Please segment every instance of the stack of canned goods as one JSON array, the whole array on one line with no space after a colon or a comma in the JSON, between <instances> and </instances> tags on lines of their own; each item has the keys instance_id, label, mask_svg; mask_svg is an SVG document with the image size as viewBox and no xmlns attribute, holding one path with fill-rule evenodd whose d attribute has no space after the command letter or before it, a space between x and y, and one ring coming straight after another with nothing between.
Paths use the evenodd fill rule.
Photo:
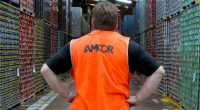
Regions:
<instances>
[{"instance_id":1,"label":"stack of canned goods","mask_svg":"<svg viewBox=\"0 0 200 110\"><path fill-rule=\"evenodd\" d=\"M181 60L180 76L181 74L180 91L180 101L183 106L187 109L196 110L200 110L198 109L199 101L199 94L200 90L199 86L200 82L200 42L200 34L199 36L200 31L200 27L199 23L200 19L200 5L197 5L197 4L186 10L181 14Z\"/></svg>"},{"instance_id":2,"label":"stack of canned goods","mask_svg":"<svg viewBox=\"0 0 200 110\"><path fill-rule=\"evenodd\" d=\"M51 47L51 35L50 31L51 33L51 28L50 24L49 24L45 22L44 25L44 43L45 41L44 51L45 55L44 56L44 60L46 61L50 58L51 48L48 47Z\"/></svg>"},{"instance_id":3,"label":"stack of canned goods","mask_svg":"<svg viewBox=\"0 0 200 110\"><path fill-rule=\"evenodd\" d=\"M9 109L16 105L16 104L20 103L19 96L19 76L18 78L19 72L19 51L18 47L19 43L19 9L12 6L6 3L0 1L0 28L1 26L0 33L0 80L0 109Z\"/></svg>"},{"instance_id":4,"label":"stack of canned goods","mask_svg":"<svg viewBox=\"0 0 200 110\"><path fill-rule=\"evenodd\" d=\"M169 66L168 67L169 63L168 65L169 57L168 59L169 55L169 51L168 53L169 48L169 44L168 39L169 39L168 32L168 21L162 21L158 23L157 22L156 29L156 39L155 46L156 44L155 49L155 57L162 66L164 66L165 70L166 70L166 74L161 83L159 86L158 91L162 93L167 93L168 91L169 74L168 70Z\"/></svg>"},{"instance_id":5,"label":"stack of canned goods","mask_svg":"<svg viewBox=\"0 0 200 110\"><path fill-rule=\"evenodd\" d=\"M57 47L57 51L58 51L65 45L64 32L62 30L58 30L58 34Z\"/></svg>"},{"instance_id":6,"label":"stack of canned goods","mask_svg":"<svg viewBox=\"0 0 200 110\"><path fill-rule=\"evenodd\" d=\"M146 25L147 27L151 25L155 25L156 21L156 0L146 0L146 18L145 16L146 20Z\"/></svg>"},{"instance_id":7,"label":"stack of canned goods","mask_svg":"<svg viewBox=\"0 0 200 110\"><path fill-rule=\"evenodd\" d=\"M53 56L57 51L57 41L58 31L57 26L51 25L51 56Z\"/></svg>"},{"instance_id":8,"label":"stack of canned goods","mask_svg":"<svg viewBox=\"0 0 200 110\"><path fill-rule=\"evenodd\" d=\"M26 100L30 98L34 95L35 91L34 79L33 75L33 71L34 55L34 24L33 17L22 12L20 12L20 35L19 39L20 43L19 42L20 58L19 62L20 64L20 93L22 101Z\"/></svg>"},{"instance_id":9,"label":"stack of canned goods","mask_svg":"<svg viewBox=\"0 0 200 110\"><path fill-rule=\"evenodd\" d=\"M167 14L167 0L156 0L156 21L161 20L161 18L166 16Z\"/></svg>"},{"instance_id":10,"label":"stack of canned goods","mask_svg":"<svg viewBox=\"0 0 200 110\"><path fill-rule=\"evenodd\" d=\"M44 80L42 74L41 75L40 70L44 62L44 45L45 47L44 38L44 21L41 19L36 19L34 20L35 24L35 29L34 33L35 39L34 45L35 49L34 47L35 57L34 61L35 73L34 75L35 79L35 83L36 93L37 93L44 89Z\"/></svg>"},{"instance_id":11,"label":"stack of canned goods","mask_svg":"<svg viewBox=\"0 0 200 110\"><path fill-rule=\"evenodd\" d=\"M169 81L170 79L169 86L169 91L168 91L170 96L177 101L179 101L179 95L178 90L179 92L180 78L179 74L180 62L180 41L181 35L180 24L181 26L180 16L176 17L170 20L169 31L170 31L169 36L170 34L170 42L169 53L171 57L169 59L169 63L170 63L168 71L169 71Z\"/></svg>"},{"instance_id":12,"label":"stack of canned goods","mask_svg":"<svg viewBox=\"0 0 200 110\"><path fill-rule=\"evenodd\" d=\"M155 54L155 29L151 29L149 30L145 33L146 37L145 41L146 39L146 48L147 52L149 52L154 58Z\"/></svg>"},{"instance_id":13,"label":"stack of canned goods","mask_svg":"<svg viewBox=\"0 0 200 110\"><path fill-rule=\"evenodd\" d=\"M169 16L176 13L177 12L178 12L181 6L181 1L184 1L182 0L167 0L167 15ZM162 0L160 0L160 1L161 1Z\"/></svg>"}]
</instances>

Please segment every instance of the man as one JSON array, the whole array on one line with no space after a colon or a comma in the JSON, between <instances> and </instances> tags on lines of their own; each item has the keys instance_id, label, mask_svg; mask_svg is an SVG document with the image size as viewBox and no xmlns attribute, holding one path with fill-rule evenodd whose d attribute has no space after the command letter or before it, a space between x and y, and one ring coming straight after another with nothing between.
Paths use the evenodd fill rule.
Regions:
<instances>
[{"instance_id":1,"label":"man","mask_svg":"<svg viewBox=\"0 0 200 110\"><path fill-rule=\"evenodd\" d=\"M132 106L138 105L152 94L159 84L162 78L165 73L163 67L159 64L146 52L137 44L132 41L129 41L129 38L123 36L116 32L118 25L118 10L116 6L111 3L107 2L101 2L96 5L92 11L92 26L94 30L87 35L75 40L73 40L69 43L60 51L52 58L47 61L43 66L41 72L47 82L51 88L63 97L69 101L73 101L69 109L70 110L129 110L131 105ZM130 96L130 90L129 86L131 73L135 71L137 71L148 76L143 86L136 96ZM62 73L68 71L72 66L73 70L73 77L77 94L75 96L67 89L63 85L56 75L57 74Z\"/></svg>"}]
</instances>

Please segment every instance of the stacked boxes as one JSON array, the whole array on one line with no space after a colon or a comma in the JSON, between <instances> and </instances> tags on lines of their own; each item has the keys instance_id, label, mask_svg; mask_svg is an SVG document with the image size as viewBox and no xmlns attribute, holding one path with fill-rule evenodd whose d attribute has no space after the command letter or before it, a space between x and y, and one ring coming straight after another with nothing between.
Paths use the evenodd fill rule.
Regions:
<instances>
[{"instance_id":1,"label":"stacked boxes","mask_svg":"<svg viewBox=\"0 0 200 110\"><path fill-rule=\"evenodd\" d=\"M171 97L177 101L179 101L179 93L178 93L180 82L179 70L180 66L180 43L181 35L180 24L181 26L180 16L178 16L170 20L169 29L170 33L169 31L170 40L169 43L170 43L169 48L169 53L171 57L169 57L169 65L170 63L168 70L167 70L169 74L169 89L168 93Z\"/></svg>"},{"instance_id":2,"label":"stacked boxes","mask_svg":"<svg viewBox=\"0 0 200 110\"><path fill-rule=\"evenodd\" d=\"M58 39L57 35L58 37L58 30L57 32L58 28L58 1L56 0L51 0L50 16L51 32L50 30L51 34L51 56L53 56L57 51L57 46L58 40L57 42Z\"/></svg>"},{"instance_id":3,"label":"stacked boxes","mask_svg":"<svg viewBox=\"0 0 200 110\"><path fill-rule=\"evenodd\" d=\"M63 28L66 30L66 34L69 35L69 25L70 27L69 22L70 22L69 19L70 10L68 9L70 9L70 5L69 0L66 0L66 9L65 8L62 10L66 10L66 15L67 16L64 16L66 20L66 28ZM66 37L67 37L67 36L66 35Z\"/></svg>"},{"instance_id":4,"label":"stacked boxes","mask_svg":"<svg viewBox=\"0 0 200 110\"><path fill-rule=\"evenodd\" d=\"M200 39L199 33L200 27L199 23L200 13L200 5L194 5L194 6L190 8L185 10L181 15L181 59L180 76L181 74L180 90L179 95L180 93L180 101L181 103L186 109L191 110L199 110L199 94L200 88L199 90L200 84L200 75Z\"/></svg>"},{"instance_id":5,"label":"stacked boxes","mask_svg":"<svg viewBox=\"0 0 200 110\"><path fill-rule=\"evenodd\" d=\"M51 25L51 32L50 30L51 34L51 56L53 56L57 51L57 37L58 35L57 26Z\"/></svg>"},{"instance_id":6,"label":"stacked boxes","mask_svg":"<svg viewBox=\"0 0 200 110\"><path fill-rule=\"evenodd\" d=\"M20 93L22 101L26 100L30 98L34 95L35 91L34 79L33 75L33 71L34 55L34 24L33 17L22 12L20 12L20 28L19 47L20 52L19 55L20 61L19 59L20 67Z\"/></svg>"},{"instance_id":7,"label":"stacked boxes","mask_svg":"<svg viewBox=\"0 0 200 110\"><path fill-rule=\"evenodd\" d=\"M156 22L156 1L154 0L146 0L146 18L145 22L146 20L146 25L147 27L151 25L154 25Z\"/></svg>"},{"instance_id":8,"label":"stacked boxes","mask_svg":"<svg viewBox=\"0 0 200 110\"><path fill-rule=\"evenodd\" d=\"M58 4L57 0L51 0L51 4L50 15L50 22L51 24L56 26L57 28L58 24Z\"/></svg>"},{"instance_id":9,"label":"stacked boxes","mask_svg":"<svg viewBox=\"0 0 200 110\"><path fill-rule=\"evenodd\" d=\"M45 22L44 25L44 44L45 42L44 50L44 54L45 52L44 57L44 62L45 62L50 58L51 48L48 47L51 47L51 36L50 38L51 34L51 28L50 24L49 24Z\"/></svg>"},{"instance_id":10,"label":"stacked boxes","mask_svg":"<svg viewBox=\"0 0 200 110\"><path fill-rule=\"evenodd\" d=\"M35 29L34 34L35 40L34 45L34 49L35 55L34 53L35 59L34 58L35 74L34 73L35 80L35 92L37 93L44 89L44 80L42 74L41 75L40 70L44 62L44 53L45 55L44 50L45 45L44 36L44 21L41 19L36 19L34 20L35 24Z\"/></svg>"},{"instance_id":11,"label":"stacked boxes","mask_svg":"<svg viewBox=\"0 0 200 110\"><path fill-rule=\"evenodd\" d=\"M44 0L42 1L43 3L43 11L44 19L46 22L50 22L50 10L51 6L50 8L51 0Z\"/></svg>"},{"instance_id":12,"label":"stacked boxes","mask_svg":"<svg viewBox=\"0 0 200 110\"><path fill-rule=\"evenodd\" d=\"M140 44L145 50L146 48L146 38L145 33L141 33L140 36Z\"/></svg>"},{"instance_id":13,"label":"stacked boxes","mask_svg":"<svg viewBox=\"0 0 200 110\"><path fill-rule=\"evenodd\" d=\"M150 53L154 58L155 54L155 29L151 29L147 30L147 31L145 35L146 35L145 39L146 37L146 49L148 53Z\"/></svg>"},{"instance_id":14,"label":"stacked boxes","mask_svg":"<svg viewBox=\"0 0 200 110\"><path fill-rule=\"evenodd\" d=\"M51 25L49 23L45 22L44 23L44 49L43 47L44 53L44 62L46 62L51 56L51 47L50 49L51 45ZM48 87L47 83L45 81L44 84L44 88Z\"/></svg>"},{"instance_id":15,"label":"stacked boxes","mask_svg":"<svg viewBox=\"0 0 200 110\"><path fill-rule=\"evenodd\" d=\"M156 29L156 44L155 42L156 46L155 45L156 52L155 57L158 62L163 66L164 66L166 74L161 83L159 86L158 91L162 93L167 93L168 91L168 87L169 77L168 79L169 73L168 71L169 65L168 66L169 60L169 44L168 27L168 21L162 21L158 23L157 22Z\"/></svg>"},{"instance_id":16,"label":"stacked boxes","mask_svg":"<svg viewBox=\"0 0 200 110\"><path fill-rule=\"evenodd\" d=\"M157 21L166 16L167 12L167 0L156 0L156 21ZM174 0L170 0L172 1Z\"/></svg>"},{"instance_id":17,"label":"stacked boxes","mask_svg":"<svg viewBox=\"0 0 200 110\"><path fill-rule=\"evenodd\" d=\"M6 3L0 1L0 28L1 26L0 33L0 110L9 109L10 109L15 106L15 105L20 103L19 94L19 77L16 75L19 75L19 28L19 9L12 6Z\"/></svg>"},{"instance_id":18,"label":"stacked boxes","mask_svg":"<svg viewBox=\"0 0 200 110\"><path fill-rule=\"evenodd\" d=\"M155 10L156 6L155 8L156 1L154 0L147 0L146 3L146 19L145 17L146 24L145 22L147 31L146 34L146 50L153 56L155 56L155 29L153 29L154 24L155 26L156 20L156 8Z\"/></svg>"},{"instance_id":19,"label":"stacked boxes","mask_svg":"<svg viewBox=\"0 0 200 110\"><path fill-rule=\"evenodd\" d=\"M134 36L138 35L140 30L140 26L139 28L140 24L139 25L140 21L140 9L141 5L140 7L141 3L141 0L138 0L136 3L136 5L134 9L133 8L133 12L134 20L132 25L133 25Z\"/></svg>"},{"instance_id":20,"label":"stacked boxes","mask_svg":"<svg viewBox=\"0 0 200 110\"><path fill-rule=\"evenodd\" d=\"M184 1L182 0L167 0L167 15L169 16L178 12L181 6L181 1Z\"/></svg>"},{"instance_id":21,"label":"stacked boxes","mask_svg":"<svg viewBox=\"0 0 200 110\"><path fill-rule=\"evenodd\" d=\"M146 6L146 0L140 0L140 15L139 13L140 17L139 16L140 21L139 23L140 23L139 29L140 28L139 32L140 30L140 44L145 50L146 48L146 36L144 30L146 25L145 22L146 11L145 6L146 8L145 4Z\"/></svg>"},{"instance_id":22,"label":"stacked boxes","mask_svg":"<svg viewBox=\"0 0 200 110\"><path fill-rule=\"evenodd\" d=\"M67 23L68 25L68 18L67 20L68 16L69 9L68 11L69 0L58 0L58 8L59 12L58 11L59 20L58 25L59 29L58 27L59 30L68 31L66 25Z\"/></svg>"},{"instance_id":23,"label":"stacked boxes","mask_svg":"<svg viewBox=\"0 0 200 110\"><path fill-rule=\"evenodd\" d=\"M65 43L64 40L65 42L64 36L64 32L62 30L58 30L58 37L57 48L58 46L57 50L58 52L61 48L62 50L62 46L63 48Z\"/></svg>"}]
</instances>

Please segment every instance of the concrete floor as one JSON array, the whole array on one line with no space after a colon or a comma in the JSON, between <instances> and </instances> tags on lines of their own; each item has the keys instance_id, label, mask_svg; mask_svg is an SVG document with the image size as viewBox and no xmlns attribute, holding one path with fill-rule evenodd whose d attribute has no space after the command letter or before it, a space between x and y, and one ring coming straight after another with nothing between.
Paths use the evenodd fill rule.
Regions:
<instances>
[{"instance_id":1,"label":"concrete floor","mask_svg":"<svg viewBox=\"0 0 200 110\"><path fill-rule=\"evenodd\" d=\"M31 110L67 110L70 105L70 103L67 103L63 98L59 96L55 93L48 89L49 90L45 90L45 92L36 97L32 100L26 103L21 105L17 110L26 110L24 109ZM160 95L156 94L153 94L148 100L144 101L141 105L136 107L132 107L131 110L180 110L180 109L171 103L171 101L164 97ZM142 85L140 81L136 79L137 80L132 80L131 83L130 88L131 86L131 92L133 96L140 88L141 86ZM68 80L66 84L66 86L70 88L71 91L75 90L74 89L73 85L73 81L72 80ZM52 98L53 97L55 98ZM50 101L51 100L53 101Z\"/></svg>"}]
</instances>

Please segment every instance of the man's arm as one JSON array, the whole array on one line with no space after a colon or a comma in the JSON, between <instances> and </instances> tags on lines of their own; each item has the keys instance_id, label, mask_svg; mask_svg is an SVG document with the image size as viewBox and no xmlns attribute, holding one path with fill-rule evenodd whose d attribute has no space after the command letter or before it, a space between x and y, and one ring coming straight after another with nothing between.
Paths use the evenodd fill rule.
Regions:
<instances>
[{"instance_id":1,"label":"man's arm","mask_svg":"<svg viewBox=\"0 0 200 110\"><path fill-rule=\"evenodd\" d=\"M142 87L136 95L137 96L132 96L127 100L132 106L137 105L146 99L151 95L153 94L153 93L156 89L160 83L162 79L165 74L165 72L162 66L150 55L143 49L137 44L132 41L130 41L129 46L129 67L131 72L136 71L147 76L147 78Z\"/></svg>"},{"instance_id":2,"label":"man's arm","mask_svg":"<svg viewBox=\"0 0 200 110\"><path fill-rule=\"evenodd\" d=\"M42 74L49 86L56 92L68 101L72 101L74 96L70 93L68 89L64 86L62 82L58 77L57 75L63 73L67 74L66 73L72 66L70 52L70 46L68 42L64 47L45 63L42 68L41 71Z\"/></svg>"},{"instance_id":3,"label":"man's arm","mask_svg":"<svg viewBox=\"0 0 200 110\"><path fill-rule=\"evenodd\" d=\"M66 88L65 87L61 81L57 76L58 75L55 75L53 71L45 64L44 64L41 70L41 72L46 81L51 88L60 95L66 99L68 100L66 101L70 101L72 97L71 96L69 90Z\"/></svg>"},{"instance_id":4,"label":"man's arm","mask_svg":"<svg viewBox=\"0 0 200 110\"><path fill-rule=\"evenodd\" d=\"M159 85L162 79L165 74L165 72L162 66L158 68L151 76L147 77L147 78L142 87L136 95L135 97L130 97L130 99L128 99L128 102L133 105L138 105L150 96L151 96L156 89Z\"/></svg>"}]
</instances>

